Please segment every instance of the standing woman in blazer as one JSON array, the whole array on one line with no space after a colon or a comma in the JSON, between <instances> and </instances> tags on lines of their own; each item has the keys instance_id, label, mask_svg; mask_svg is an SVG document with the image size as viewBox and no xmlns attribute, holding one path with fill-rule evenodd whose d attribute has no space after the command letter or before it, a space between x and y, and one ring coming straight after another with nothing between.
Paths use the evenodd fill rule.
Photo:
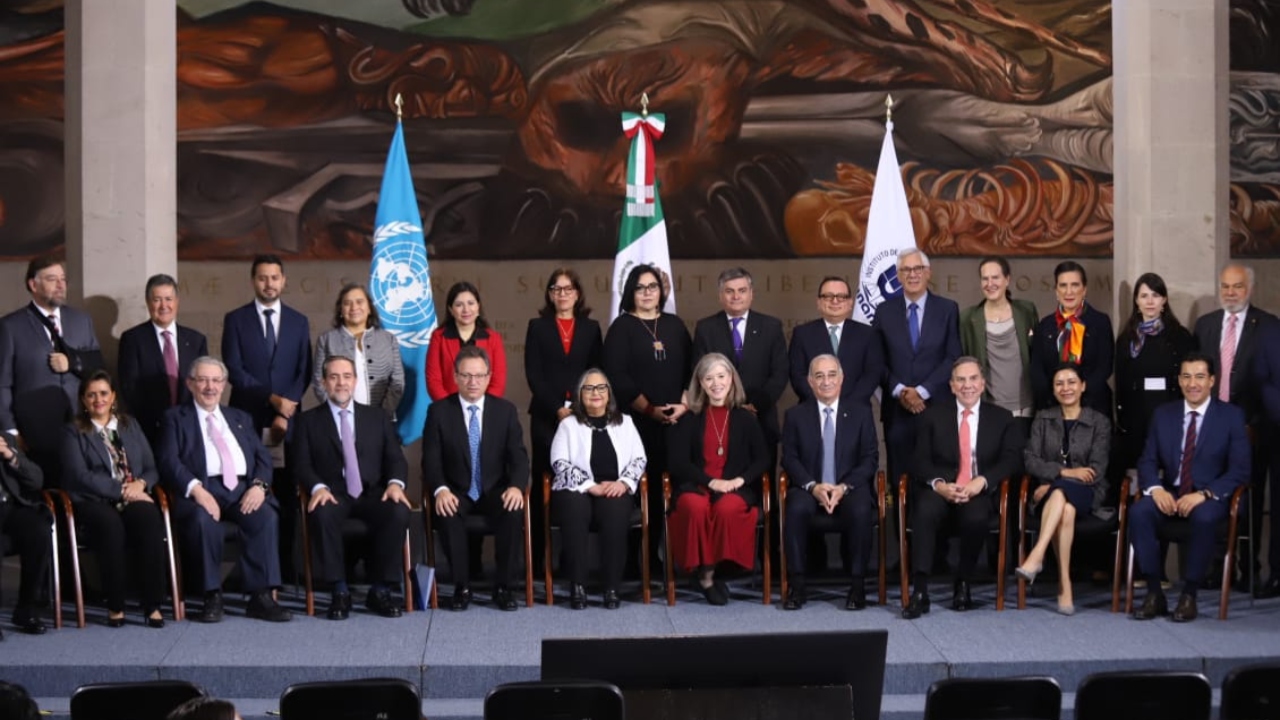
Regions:
<instances>
[{"instance_id":1,"label":"standing woman in blazer","mask_svg":"<svg viewBox=\"0 0 1280 720\"><path fill-rule=\"evenodd\" d=\"M961 312L959 326L963 353L977 358L987 380L986 399L1010 412L1024 423L1029 423L1034 407L1030 378L1030 337L1038 321L1038 312L1031 301L1013 299L1009 290L1011 271L1010 263L1004 257L990 256L979 261L979 273L983 300Z\"/></svg>"},{"instance_id":2,"label":"standing woman in blazer","mask_svg":"<svg viewBox=\"0 0 1280 720\"><path fill-rule=\"evenodd\" d=\"M525 341L524 369L531 397L528 409L532 450L531 464L535 483L551 470L550 451L560 421L571 414L570 402L575 400L575 385L588 368L600 366L603 350L602 333L598 322L589 318L591 310L586 304L580 277L572 268L562 267L553 270L546 285L544 305L536 318L529 320ZM536 491L530 494L532 519L533 555L537 563L542 559L543 524L542 492Z\"/></svg>"},{"instance_id":3,"label":"standing woman in blazer","mask_svg":"<svg viewBox=\"0 0 1280 720\"><path fill-rule=\"evenodd\" d=\"M139 579L142 614L147 627L160 628L165 624L159 608L164 596L164 533L162 517L150 494L159 477L153 453L139 424L116 409L116 393L110 374L99 369L82 380L80 392L81 411L64 430L61 446L63 487L71 497L77 521L87 529L87 538L99 562L102 583L107 598L108 626L115 628L124 626L125 584L130 572Z\"/></svg>"},{"instance_id":4,"label":"standing woman in blazer","mask_svg":"<svg viewBox=\"0 0 1280 720\"><path fill-rule=\"evenodd\" d=\"M323 386L323 369L326 358L340 356L353 359L356 371L356 386L352 397L356 402L385 410L388 415L394 415L404 391L405 381L398 341L395 336L382 328L377 310L372 303L364 285L350 283L341 289L335 304L333 328L319 337L315 346L313 389L315 395L322 405L328 398Z\"/></svg>"},{"instance_id":5,"label":"standing woman in blazer","mask_svg":"<svg viewBox=\"0 0 1280 720\"><path fill-rule=\"evenodd\" d=\"M1032 390L1037 410L1052 407L1056 404L1052 390L1052 379L1059 365L1068 362L1078 365L1086 387L1082 403L1109 418L1112 414L1112 395L1108 380L1112 373L1115 341L1112 324L1109 317L1086 302L1087 290L1087 275L1085 269L1073 260L1060 262L1054 269L1056 304L1055 312L1042 318L1033 335L1031 350Z\"/></svg>"},{"instance_id":6,"label":"standing woman in blazer","mask_svg":"<svg viewBox=\"0 0 1280 720\"><path fill-rule=\"evenodd\" d=\"M669 465L676 505L670 516L668 545L677 568L694 574L694 585L712 605L725 605L729 598L726 584L717 575L718 570L754 567L755 558L755 536L762 474L768 470L769 457L760 425L745 407L745 391L733 364L721 353L709 353L699 361L688 389L689 411L675 427L670 438Z\"/></svg>"},{"instance_id":7,"label":"standing woman in blazer","mask_svg":"<svg viewBox=\"0 0 1280 720\"><path fill-rule=\"evenodd\" d=\"M1118 338L1115 362L1116 414L1120 471L1135 467L1144 447L1151 417L1156 407L1167 402L1181 399L1182 395L1178 382L1182 358L1195 349L1195 340L1188 330L1184 328L1168 306L1166 283L1156 273L1145 273L1138 278L1134 288L1132 312Z\"/></svg>"},{"instance_id":8,"label":"standing woman in blazer","mask_svg":"<svg viewBox=\"0 0 1280 720\"><path fill-rule=\"evenodd\" d=\"M446 302L449 318L431 334L426 367L426 380L428 393L433 402L458 392L454 371L454 362L461 347L474 345L485 350L490 358L490 382L486 393L500 398L504 396L507 378L503 340L497 331L491 328L484 317L478 289L471 282L461 281L454 284L447 293Z\"/></svg>"}]
</instances>

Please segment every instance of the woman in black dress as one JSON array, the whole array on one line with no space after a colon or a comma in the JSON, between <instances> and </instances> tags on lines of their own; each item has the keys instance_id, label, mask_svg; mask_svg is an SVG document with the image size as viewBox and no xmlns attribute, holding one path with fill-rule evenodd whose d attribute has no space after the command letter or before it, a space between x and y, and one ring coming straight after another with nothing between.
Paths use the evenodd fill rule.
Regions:
<instances>
[{"instance_id":1,"label":"woman in black dress","mask_svg":"<svg viewBox=\"0 0 1280 720\"><path fill-rule=\"evenodd\" d=\"M661 311L669 293L659 270L649 265L637 265L628 275L621 294L620 313L610 326L604 345L604 369L611 382L618 405L630 413L643 442L648 460L649 490L651 507L661 507L661 475L667 468L667 430L688 411L683 395L691 373L692 341L683 321L675 315Z\"/></svg>"},{"instance_id":2,"label":"woman in black dress","mask_svg":"<svg viewBox=\"0 0 1280 720\"><path fill-rule=\"evenodd\" d=\"M1119 471L1135 467L1144 445L1151 416L1155 408L1164 403L1182 398L1177 379L1182 358L1194 349L1195 341L1190 332L1183 327L1168 306L1166 284L1158 274L1146 273L1139 277L1135 284L1131 314L1119 336L1115 361L1116 411Z\"/></svg>"},{"instance_id":3,"label":"woman in black dress","mask_svg":"<svg viewBox=\"0 0 1280 720\"><path fill-rule=\"evenodd\" d=\"M531 461L534 483L540 483L544 473L551 472L549 453L560 421L571 414L570 402L574 400L575 384L587 369L601 365L603 348L602 333L598 322L588 318L592 310L586 306L580 277L573 269L563 267L553 270L546 285L544 304L537 317L529 320L525 341L524 368L531 395L529 407L532 454ZM539 563L543 555L543 521L542 492L536 491L530 494L534 559Z\"/></svg>"}]
</instances>

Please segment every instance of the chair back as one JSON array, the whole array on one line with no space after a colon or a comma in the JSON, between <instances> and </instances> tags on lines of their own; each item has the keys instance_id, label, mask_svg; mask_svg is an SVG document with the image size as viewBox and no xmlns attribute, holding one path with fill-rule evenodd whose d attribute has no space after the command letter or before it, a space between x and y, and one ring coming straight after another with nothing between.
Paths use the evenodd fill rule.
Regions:
<instances>
[{"instance_id":1,"label":"chair back","mask_svg":"<svg viewBox=\"0 0 1280 720\"><path fill-rule=\"evenodd\" d=\"M1219 720L1280 720L1280 663L1268 663L1251 665L1235 668L1226 675L1222 688Z\"/></svg>"},{"instance_id":2,"label":"chair back","mask_svg":"<svg viewBox=\"0 0 1280 720\"><path fill-rule=\"evenodd\" d=\"M1017 677L996 679L978 678L953 678L936 681L927 691L924 719L930 720L1059 720L1061 711L1062 691L1057 682L1051 677Z\"/></svg>"},{"instance_id":3,"label":"chair back","mask_svg":"<svg viewBox=\"0 0 1280 720\"><path fill-rule=\"evenodd\" d=\"M342 681L301 683L289 686L281 695L279 708L282 720L313 720L317 718L336 720L421 720L421 700L417 687L406 680L393 678L381 678Z\"/></svg>"},{"instance_id":4,"label":"chair back","mask_svg":"<svg viewBox=\"0 0 1280 720\"><path fill-rule=\"evenodd\" d=\"M527 718L590 718L594 720L624 720L624 701L620 688L608 682L587 680L567 680L563 681L539 681L506 683L493 688L484 699L483 720L523 720Z\"/></svg>"},{"instance_id":5,"label":"chair back","mask_svg":"<svg viewBox=\"0 0 1280 720\"><path fill-rule=\"evenodd\" d=\"M1074 715L1077 720L1131 720L1135 718L1158 718L1162 720L1210 720L1211 714L1212 690L1207 678L1199 673L1171 671L1121 671L1092 674L1084 679L1077 690Z\"/></svg>"},{"instance_id":6,"label":"chair back","mask_svg":"<svg viewBox=\"0 0 1280 720\"><path fill-rule=\"evenodd\" d=\"M192 699L207 695L202 688L190 682L177 680L92 684L79 687L70 698L70 715L72 720L164 720L173 709Z\"/></svg>"}]
</instances>

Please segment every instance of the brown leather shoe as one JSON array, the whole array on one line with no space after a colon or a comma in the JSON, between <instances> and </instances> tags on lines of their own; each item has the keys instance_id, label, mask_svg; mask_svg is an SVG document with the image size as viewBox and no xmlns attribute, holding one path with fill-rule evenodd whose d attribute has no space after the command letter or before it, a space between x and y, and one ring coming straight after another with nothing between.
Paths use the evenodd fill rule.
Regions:
<instances>
[{"instance_id":1,"label":"brown leather shoe","mask_svg":"<svg viewBox=\"0 0 1280 720\"><path fill-rule=\"evenodd\" d=\"M1167 601L1165 595L1160 592L1148 592L1141 607L1133 613L1133 619L1138 620L1148 620L1168 614Z\"/></svg>"},{"instance_id":2,"label":"brown leather shoe","mask_svg":"<svg viewBox=\"0 0 1280 720\"><path fill-rule=\"evenodd\" d=\"M1171 618L1173 622L1183 623L1193 621L1198 615L1196 596L1189 593L1184 593L1180 598L1176 608Z\"/></svg>"}]
</instances>

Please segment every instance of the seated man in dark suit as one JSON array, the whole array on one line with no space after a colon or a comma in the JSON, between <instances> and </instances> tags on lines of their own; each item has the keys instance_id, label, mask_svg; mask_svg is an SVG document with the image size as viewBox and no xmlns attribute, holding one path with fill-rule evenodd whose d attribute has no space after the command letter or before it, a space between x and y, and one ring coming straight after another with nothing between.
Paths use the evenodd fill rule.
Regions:
<instances>
[{"instance_id":1,"label":"seated man in dark suit","mask_svg":"<svg viewBox=\"0 0 1280 720\"><path fill-rule=\"evenodd\" d=\"M878 442L870 408L861 402L848 401L842 406L841 390L844 378L839 360L833 354L820 354L810 363L809 382L814 397L788 410L785 417L782 464L790 485L797 490L787 494L785 547L790 585L783 609L797 610L805 604L806 549L811 521L819 512L837 517L847 554L851 560L851 582L845 605L846 610L860 610L866 607L865 576L872 546L876 503L875 475L878 467Z\"/></svg>"},{"instance_id":2,"label":"seated man in dark suit","mask_svg":"<svg viewBox=\"0 0 1280 720\"><path fill-rule=\"evenodd\" d=\"M157 274L147 280L144 293L150 319L127 330L121 335L118 352L118 377L125 408L139 423L152 447L158 446L163 416L169 407L191 402L191 394L183 381L194 359L208 354L206 337L198 331L176 323L179 304L177 281L169 275Z\"/></svg>"},{"instance_id":3,"label":"seated man in dark suit","mask_svg":"<svg viewBox=\"0 0 1280 720\"><path fill-rule=\"evenodd\" d=\"M518 606L508 586L521 530L524 491L529 481L529 463L515 405L501 398L485 395L490 381L490 363L486 350L468 345L460 350L453 364L459 391L430 405L423 435L423 480L433 497L442 539L454 576L455 588L450 608L465 611L471 600L465 518L475 512L485 515L494 531L496 563L494 602L501 610L514 611Z\"/></svg>"},{"instance_id":4,"label":"seated man in dark suit","mask_svg":"<svg viewBox=\"0 0 1280 720\"><path fill-rule=\"evenodd\" d=\"M227 379L227 369L219 359L205 356L193 362L186 382L195 402L176 406L166 412L157 462L162 480L173 497L173 516L187 553L195 562L205 602L198 621L216 623L224 616L220 569L224 542L222 518L237 523L244 539L239 563L245 591L251 595L246 612L247 616L277 622L288 621L292 616L273 599L272 589L282 584L277 552L278 532L277 502L271 493L272 466L270 456L247 413L219 405Z\"/></svg>"},{"instance_id":5,"label":"seated man in dark suit","mask_svg":"<svg viewBox=\"0 0 1280 720\"><path fill-rule=\"evenodd\" d=\"M299 487L310 488L311 496L308 508L311 543L318 581L332 585L333 594L327 617L342 621L350 615L351 597L347 584L342 527L348 517L357 517L367 523L371 536L370 554L366 558L366 568L371 584L365 603L371 611L384 617L400 617L401 609L390 589L400 578L401 549L409 520L410 504L404 492L407 465L389 417L382 409L356 403L353 398L356 382L354 361L336 354L326 358L321 374L327 402L302 414L295 429L291 462Z\"/></svg>"},{"instance_id":6,"label":"seated man in dark suit","mask_svg":"<svg viewBox=\"0 0 1280 720\"><path fill-rule=\"evenodd\" d=\"M1143 605L1133 613L1135 619L1144 620L1167 614L1167 602L1161 587L1160 531L1170 523L1190 524L1183 591L1172 618L1175 622L1189 622L1197 617L1196 595L1208 571L1216 545L1216 534L1228 514L1228 502L1235 489L1249 481L1251 454L1244 413L1239 407L1211 397L1215 379L1212 360L1202 354L1190 353L1181 361L1179 383L1185 400L1170 402L1155 409L1144 450L1138 462L1138 479L1142 495L1129 512L1129 538L1134 547L1137 562L1149 585Z\"/></svg>"},{"instance_id":7,"label":"seated man in dark suit","mask_svg":"<svg viewBox=\"0 0 1280 720\"><path fill-rule=\"evenodd\" d=\"M12 622L21 631L31 634L42 634L47 630L40 617L52 554L50 527L52 520L40 499L43 477L41 469L8 441L7 437L0 433L0 533L9 537L21 561L21 570L17 605L13 613Z\"/></svg>"},{"instance_id":8,"label":"seated man in dark suit","mask_svg":"<svg viewBox=\"0 0 1280 720\"><path fill-rule=\"evenodd\" d=\"M954 518L960 540L959 566L954 585L952 610L962 611L973 608L969 584L987 535L999 482L1020 472L1024 437L1010 412L982 399L986 385L978 360L964 355L953 363L949 388L956 400L932 405L922 414L912 474L911 521L912 534L911 559L914 566L914 590L902 616L910 620L930 611L928 582L938 535L946 519Z\"/></svg>"}]
</instances>

